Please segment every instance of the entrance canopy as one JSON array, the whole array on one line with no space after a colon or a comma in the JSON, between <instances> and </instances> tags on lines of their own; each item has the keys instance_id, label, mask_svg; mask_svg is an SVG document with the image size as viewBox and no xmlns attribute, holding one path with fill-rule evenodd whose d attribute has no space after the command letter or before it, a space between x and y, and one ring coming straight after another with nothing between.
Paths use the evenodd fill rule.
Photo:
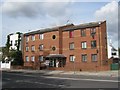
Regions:
<instances>
[{"instance_id":1,"label":"entrance canopy","mask_svg":"<svg viewBox=\"0 0 120 90\"><path fill-rule=\"evenodd\" d=\"M51 54L45 57L46 62L48 59L49 63L49 67L64 67L64 66L66 63L66 57L64 55L60 54Z\"/></svg>"},{"instance_id":2,"label":"entrance canopy","mask_svg":"<svg viewBox=\"0 0 120 90\"><path fill-rule=\"evenodd\" d=\"M47 56L44 58L47 60L54 58L59 59L66 59L66 57L64 55L60 54L51 54Z\"/></svg>"}]
</instances>

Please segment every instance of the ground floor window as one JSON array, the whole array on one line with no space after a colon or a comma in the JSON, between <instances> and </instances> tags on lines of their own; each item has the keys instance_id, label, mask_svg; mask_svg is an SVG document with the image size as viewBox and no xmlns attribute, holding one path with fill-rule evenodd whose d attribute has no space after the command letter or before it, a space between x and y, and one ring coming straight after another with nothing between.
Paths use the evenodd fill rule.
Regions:
<instances>
[{"instance_id":1,"label":"ground floor window","mask_svg":"<svg viewBox=\"0 0 120 90\"><path fill-rule=\"evenodd\" d=\"M49 67L64 67L65 63L65 60L60 59L62 60L52 59L51 59L49 63Z\"/></svg>"}]
</instances>

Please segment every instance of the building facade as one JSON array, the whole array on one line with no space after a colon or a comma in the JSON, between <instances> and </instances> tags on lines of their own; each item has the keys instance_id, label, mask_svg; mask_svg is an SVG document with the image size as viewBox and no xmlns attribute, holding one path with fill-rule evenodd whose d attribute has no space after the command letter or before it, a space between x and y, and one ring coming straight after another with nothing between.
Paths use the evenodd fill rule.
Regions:
<instances>
[{"instance_id":1,"label":"building facade","mask_svg":"<svg viewBox=\"0 0 120 90\"><path fill-rule=\"evenodd\" d=\"M108 70L109 68L107 61L107 42L106 25L106 21L102 21L98 22L94 22L77 25L70 24L68 25L51 28L44 29L31 32L27 33L24 34L23 49L24 66L28 67L32 67L36 69L42 67L43 63L44 64L48 65L48 69L70 70L77 70L81 71L92 70Z\"/></svg>"},{"instance_id":2,"label":"building facade","mask_svg":"<svg viewBox=\"0 0 120 90\"><path fill-rule=\"evenodd\" d=\"M8 35L10 47L9 50L17 50L21 51L22 49L22 36L23 34L19 32L15 33L12 33Z\"/></svg>"}]
</instances>

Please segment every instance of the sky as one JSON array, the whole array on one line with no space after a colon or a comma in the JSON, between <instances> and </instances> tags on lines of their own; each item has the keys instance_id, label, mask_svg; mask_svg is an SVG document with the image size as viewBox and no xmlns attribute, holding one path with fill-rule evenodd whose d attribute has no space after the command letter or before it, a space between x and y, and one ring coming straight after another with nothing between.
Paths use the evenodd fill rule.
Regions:
<instances>
[{"instance_id":1,"label":"sky","mask_svg":"<svg viewBox=\"0 0 120 90\"><path fill-rule=\"evenodd\" d=\"M60 0L44 0L44 2L39 0L1 0L0 7L0 46L5 46L7 35L11 33L21 32L24 33L31 31L33 31L44 28L53 27L61 25L65 25L69 23L74 23L72 24L78 25L84 23L100 21L105 20L107 21L107 27L108 41L111 39L113 46L118 47L118 2L114 0L102 0L98 0L97 2L94 0L70 0L58 1ZM70 20L69 21L69 22L66 21Z\"/></svg>"}]
</instances>

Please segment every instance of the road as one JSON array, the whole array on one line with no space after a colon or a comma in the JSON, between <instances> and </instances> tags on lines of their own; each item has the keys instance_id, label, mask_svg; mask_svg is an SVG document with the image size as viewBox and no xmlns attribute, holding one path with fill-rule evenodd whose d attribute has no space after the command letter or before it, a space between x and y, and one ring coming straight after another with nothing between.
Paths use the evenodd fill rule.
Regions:
<instances>
[{"instance_id":1,"label":"road","mask_svg":"<svg viewBox=\"0 0 120 90\"><path fill-rule=\"evenodd\" d=\"M2 87L3 89L6 88L118 88L118 78L116 77L104 77L88 76L83 76L67 75L45 75L41 73L37 74L28 73L14 72L2 72ZM101 90L103 89L99 89Z\"/></svg>"}]
</instances>

